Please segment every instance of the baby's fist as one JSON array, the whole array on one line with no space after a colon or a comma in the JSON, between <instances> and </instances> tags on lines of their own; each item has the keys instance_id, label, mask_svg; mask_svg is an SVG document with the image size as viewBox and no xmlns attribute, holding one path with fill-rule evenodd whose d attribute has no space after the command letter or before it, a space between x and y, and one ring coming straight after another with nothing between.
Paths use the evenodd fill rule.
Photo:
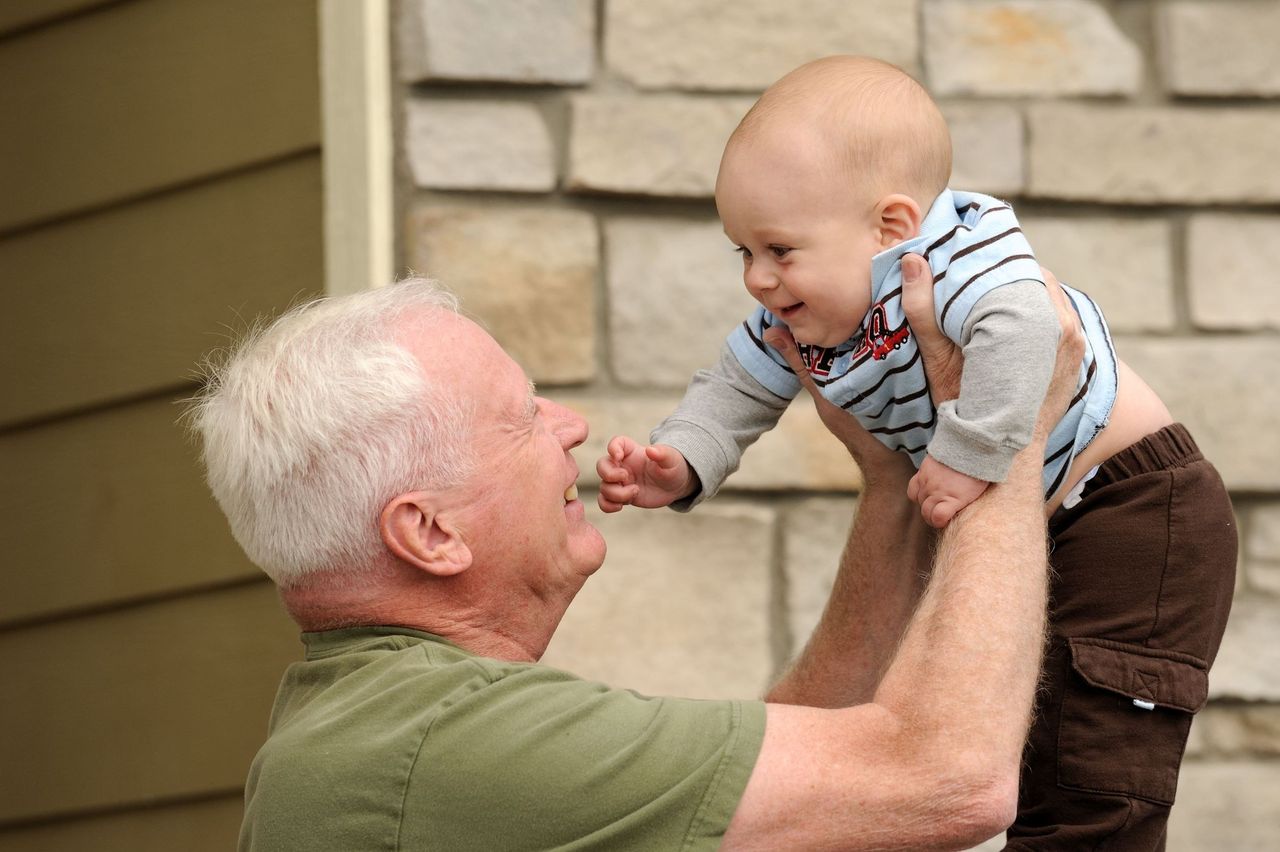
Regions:
<instances>
[{"instance_id":1,"label":"baby's fist","mask_svg":"<svg viewBox=\"0 0 1280 852\"><path fill-rule=\"evenodd\" d=\"M680 452L667 445L644 446L625 436L616 436L608 443L606 454L596 463L601 482L598 503L603 512L618 512L624 505L634 505L641 508L656 508L666 506L693 491L691 470Z\"/></svg>"},{"instance_id":2,"label":"baby's fist","mask_svg":"<svg viewBox=\"0 0 1280 852\"><path fill-rule=\"evenodd\" d=\"M978 498L988 487L989 483L954 470L927 454L919 469L908 484L908 498L920 505L922 517L930 526L940 529L946 526L958 512Z\"/></svg>"}]
</instances>

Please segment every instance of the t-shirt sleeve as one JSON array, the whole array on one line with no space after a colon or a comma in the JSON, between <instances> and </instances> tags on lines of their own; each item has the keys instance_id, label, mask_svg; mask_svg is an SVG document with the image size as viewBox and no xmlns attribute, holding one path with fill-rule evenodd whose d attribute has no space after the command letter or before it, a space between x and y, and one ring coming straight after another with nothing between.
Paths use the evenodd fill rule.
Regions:
<instances>
[{"instance_id":1,"label":"t-shirt sleeve","mask_svg":"<svg viewBox=\"0 0 1280 852\"><path fill-rule=\"evenodd\" d=\"M548 667L531 666L502 674L489 684L459 697L432 724L414 761L406 791L400 848L479 849L715 849L728 826L757 758L764 731L764 704L753 702L652 698L582 680Z\"/></svg>"}]
</instances>

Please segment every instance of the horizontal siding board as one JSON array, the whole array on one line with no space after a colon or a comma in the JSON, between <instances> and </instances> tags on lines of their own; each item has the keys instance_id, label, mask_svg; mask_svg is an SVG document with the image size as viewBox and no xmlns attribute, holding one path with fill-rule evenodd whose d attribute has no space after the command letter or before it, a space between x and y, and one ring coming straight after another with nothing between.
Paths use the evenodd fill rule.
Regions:
<instances>
[{"instance_id":1,"label":"horizontal siding board","mask_svg":"<svg viewBox=\"0 0 1280 852\"><path fill-rule=\"evenodd\" d=\"M159 798L195 796L242 787L250 761L263 740L274 694L286 665L302 656L295 627L289 622L270 583L265 582L0 634L0 668L5 674L5 700L0 703L0 767L0 822L147 803Z\"/></svg>"},{"instance_id":2,"label":"horizontal siding board","mask_svg":"<svg viewBox=\"0 0 1280 852\"><path fill-rule=\"evenodd\" d=\"M171 593L260 575L235 543L202 478L195 447L175 422L181 410L176 397L166 397L0 435L0 468L5 486L0 492L0 548L10 569L0 573L0 624L76 609Z\"/></svg>"},{"instance_id":3,"label":"horizontal siding board","mask_svg":"<svg viewBox=\"0 0 1280 852\"><path fill-rule=\"evenodd\" d=\"M35 26L71 14L86 11L109 4L122 2L122 0L5 0L0 5L0 37L19 29Z\"/></svg>"},{"instance_id":4,"label":"horizontal siding board","mask_svg":"<svg viewBox=\"0 0 1280 852\"><path fill-rule=\"evenodd\" d=\"M274 312L301 296L319 293L323 288L322 207L320 158L318 153L54 226L0 240L0 280L4 281L5 310L0 311L0 375L5 375L6 391L0 398L0 426L163 390L190 378L202 354L226 343L228 330L240 328L256 315Z\"/></svg>"},{"instance_id":5,"label":"horizontal siding board","mask_svg":"<svg viewBox=\"0 0 1280 852\"><path fill-rule=\"evenodd\" d=\"M0 42L0 114L6 117L6 131L0 135L0 231L26 225L195 180L320 145L316 0L136 0Z\"/></svg>"},{"instance_id":6,"label":"horizontal siding board","mask_svg":"<svg viewBox=\"0 0 1280 852\"><path fill-rule=\"evenodd\" d=\"M22 828L0 829L0 852L66 852L70 850L91 850L95 852L225 852L235 848L243 810L243 796L238 794L204 801L81 818Z\"/></svg>"}]
</instances>

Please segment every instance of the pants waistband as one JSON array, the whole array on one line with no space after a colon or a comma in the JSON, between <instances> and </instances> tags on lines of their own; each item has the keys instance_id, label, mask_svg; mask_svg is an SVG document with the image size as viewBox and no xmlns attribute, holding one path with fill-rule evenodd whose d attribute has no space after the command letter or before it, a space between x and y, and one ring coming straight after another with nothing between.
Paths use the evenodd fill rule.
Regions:
<instances>
[{"instance_id":1,"label":"pants waistband","mask_svg":"<svg viewBox=\"0 0 1280 852\"><path fill-rule=\"evenodd\" d=\"M1174 423L1151 434L1115 454L1101 464L1096 475L1087 483L1086 492L1144 473L1155 472L1183 466L1202 460L1203 456L1191 435L1182 423Z\"/></svg>"}]
</instances>

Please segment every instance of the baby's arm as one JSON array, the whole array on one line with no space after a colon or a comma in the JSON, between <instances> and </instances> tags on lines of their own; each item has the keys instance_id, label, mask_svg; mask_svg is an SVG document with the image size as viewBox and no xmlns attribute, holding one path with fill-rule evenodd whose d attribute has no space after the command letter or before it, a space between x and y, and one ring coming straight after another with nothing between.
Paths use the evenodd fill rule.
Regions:
<instances>
[{"instance_id":1,"label":"baby's arm","mask_svg":"<svg viewBox=\"0 0 1280 852\"><path fill-rule=\"evenodd\" d=\"M675 453L690 471L687 490L655 505L669 505L679 511L685 511L716 493L726 478L737 469L743 451L761 435L773 427L790 401L767 390L746 371L726 344L714 368L696 371L677 410L655 428L650 437L650 449L665 448ZM605 483L618 484L606 478L606 470L613 476L619 476L610 460L615 439L610 444L611 452L596 465L603 481L599 504L606 511L616 511L625 504L643 505L628 498L626 487L606 489ZM645 453L648 463L624 451L624 458L634 458L638 464L658 463ZM630 441L639 450L649 449ZM615 506L606 508L606 500Z\"/></svg>"},{"instance_id":2,"label":"baby's arm","mask_svg":"<svg viewBox=\"0 0 1280 852\"><path fill-rule=\"evenodd\" d=\"M670 446L662 445L644 446L625 436L613 437L607 446L606 455L597 462L597 471L601 479L601 487L598 499L599 507L606 512L616 512L626 505L632 505L642 508L657 508L669 505L674 501L691 493L698 487L697 478L681 453Z\"/></svg>"},{"instance_id":3,"label":"baby's arm","mask_svg":"<svg viewBox=\"0 0 1280 852\"><path fill-rule=\"evenodd\" d=\"M987 483L1003 481L1015 454L1028 444L1051 377L1060 327L1044 284L1037 281L1018 281L995 289L978 300L964 324L961 341L964 357L960 398L939 404L937 426L925 460L908 493L920 506L927 522L944 527L956 513L982 493Z\"/></svg>"}]
</instances>

